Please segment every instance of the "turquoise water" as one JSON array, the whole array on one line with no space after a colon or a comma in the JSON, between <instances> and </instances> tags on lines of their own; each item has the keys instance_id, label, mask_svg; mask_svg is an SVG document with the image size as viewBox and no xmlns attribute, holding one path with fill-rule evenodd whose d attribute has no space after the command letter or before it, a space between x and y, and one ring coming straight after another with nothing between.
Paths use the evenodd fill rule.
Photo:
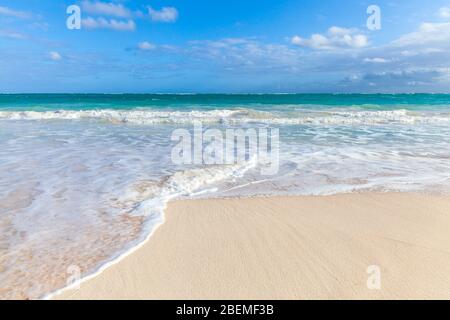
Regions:
<instances>
[{"instance_id":1,"label":"turquoise water","mask_svg":"<svg viewBox=\"0 0 450 320\"><path fill-rule=\"evenodd\" d=\"M67 269L76 265L84 276L92 274L130 250L147 238L163 220L163 210L168 200L176 198L221 197L268 195L326 195L340 193L378 191L450 193L450 95L429 94L401 95L164 95L41 95L0 95L0 227L0 298L39 298L67 285ZM221 133L234 129L279 131L278 170L271 176L262 174L263 164L253 161L232 164L174 163L172 153L177 143L171 136L179 129L195 136L195 128L201 124L201 133L211 129ZM210 145L200 145L206 150Z\"/></svg>"},{"instance_id":2,"label":"turquoise water","mask_svg":"<svg viewBox=\"0 0 450 320\"><path fill-rule=\"evenodd\" d=\"M398 94L394 95L384 94L282 94L275 95L271 94L262 94L258 95L252 94L172 94L55 94L0 94L0 110L53 110L57 109L68 110L89 110L102 108L109 109L131 109L139 107L163 109L168 108L182 108L209 109L249 106L260 109L267 109L275 106L298 105L309 106L309 108L324 108L328 106L357 106L367 109L379 109L383 110L395 107L411 110L425 108L448 108L450 104L450 94Z\"/></svg>"}]
</instances>

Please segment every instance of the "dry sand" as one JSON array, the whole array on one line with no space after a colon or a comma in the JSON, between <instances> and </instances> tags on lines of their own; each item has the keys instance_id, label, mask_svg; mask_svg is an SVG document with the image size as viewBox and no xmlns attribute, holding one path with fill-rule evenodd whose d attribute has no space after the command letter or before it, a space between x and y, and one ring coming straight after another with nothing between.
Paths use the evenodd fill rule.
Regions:
<instances>
[{"instance_id":1,"label":"dry sand","mask_svg":"<svg viewBox=\"0 0 450 320\"><path fill-rule=\"evenodd\" d=\"M317 197L279 197L240 199L177 201L170 204L166 212L166 221L145 245L96 277L83 283L79 289L66 291L55 298L62 299L303 299L450 298L450 197L408 194L373 194L367 193ZM381 272L381 290L367 289L367 267L377 265Z\"/></svg>"}]
</instances>

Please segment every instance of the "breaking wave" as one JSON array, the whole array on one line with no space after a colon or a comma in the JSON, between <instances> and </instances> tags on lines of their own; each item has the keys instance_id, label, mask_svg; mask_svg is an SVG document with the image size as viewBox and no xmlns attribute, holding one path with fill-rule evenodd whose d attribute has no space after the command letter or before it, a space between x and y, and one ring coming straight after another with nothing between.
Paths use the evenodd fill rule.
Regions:
<instances>
[{"instance_id":1,"label":"breaking wave","mask_svg":"<svg viewBox=\"0 0 450 320\"><path fill-rule=\"evenodd\" d=\"M94 120L122 124L126 123L140 125L173 124L189 124L199 121L206 123L226 123L233 124L254 123L305 125L366 125L389 124L429 124L450 123L450 112L421 112L402 109L394 110L372 111L354 109L350 110L338 110L316 111L306 110L284 111L263 111L248 109L232 109L201 111L197 110L191 111L165 111L136 109L132 110L119 110L107 109L105 110L83 110L79 111L69 110L45 111L0 111L0 120Z\"/></svg>"}]
</instances>

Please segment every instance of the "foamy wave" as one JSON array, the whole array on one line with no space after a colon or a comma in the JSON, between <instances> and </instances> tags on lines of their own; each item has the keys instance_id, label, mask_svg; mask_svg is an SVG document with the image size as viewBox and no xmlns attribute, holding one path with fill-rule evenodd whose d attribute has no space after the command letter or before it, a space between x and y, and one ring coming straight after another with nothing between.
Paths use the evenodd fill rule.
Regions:
<instances>
[{"instance_id":1,"label":"foamy wave","mask_svg":"<svg viewBox=\"0 0 450 320\"><path fill-rule=\"evenodd\" d=\"M302 110L282 112L278 111L272 112L247 109L235 109L200 111L168 111L146 110L110 110L87 110L77 111L69 110L47 111L40 112L34 111L0 111L0 120L95 120L113 123L125 123L143 125L166 124L191 124L197 121L208 123L225 123L232 124L255 123L298 125L304 124L321 125L365 125L388 124L419 124L428 123L437 124L450 122L450 113L426 112L416 112L403 109L386 111L339 110L335 111L318 111Z\"/></svg>"},{"instance_id":2,"label":"foamy wave","mask_svg":"<svg viewBox=\"0 0 450 320\"><path fill-rule=\"evenodd\" d=\"M173 123L176 124L190 123L197 121L216 122L239 115L240 110L223 110L201 111L191 111L187 112L181 111L165 111L143 110L109 110L87 110L77 111L69 110L47 111L42 112L32 111L4 111L0 112L0 119L19 120L76 120L89 119L106 121L116 123L151 124Z\"/></svg>"},{"instance_id":3,"label":"foamy wave","mask_svg":"<svg viewBox=\"0 0 450 320\"><path fill-rule=\"evenodd\" d=\"M435 124L442 123L446 123L450 122L450 114L426 113L421 113L400 109L401 110L383 111L362 111L358 110L350 111L327 111L315 112L293 113L288 117L276 117L271 119L267 119L269 123L278 124L296 124L300 125L304 124L319 125L366 125L389 124L418 124L431 123Z\"/></svg>"},{"instance_id":4,"label":"foamy wave","mask_svg":"<svg viewBox=\"0 0 450 320\"><path fill-rule=\"evenodd\" d=\"M123 199L117 201L113 206L128 207L131 203L134 209L129 215L139 216L143 216L148 218L142 237L123 250L117 253L98 268L93 270L78 281L70 285L47 294L43 296L43 299L50 299L68 289L76 287L81 283L96 276L108 267L122 259L139 248L150 238L153 233L164 221L164 210L168 201L179 196L190 195L199 190L203 190L208 191L207 187L224 180L242 177L249 169L254 168L257 164L256 157L240 164L206 167L179 171L158 181L141 181L132 186L130 190L125 194Z\"/></svg>"},{"instance_id":5,"label":"foamy wave","mask_svg":"<svg viewBox=\"0 0 450 320\"><path fill-rule=\"evenodd\" d=\"M128 200L139 203L131 214L148 216L154 214L155 210L161 212L169 200L181 196L189 196L196 192L202 192L215 191L211 190L205 189L216 183L229 179L242 177L247 171L257 166L257 159L254 158L239 164L214 166L202 168L190 169L177 172L159 181L142 181L136 184L127 196Z\"/></svg>"}]
</instances>

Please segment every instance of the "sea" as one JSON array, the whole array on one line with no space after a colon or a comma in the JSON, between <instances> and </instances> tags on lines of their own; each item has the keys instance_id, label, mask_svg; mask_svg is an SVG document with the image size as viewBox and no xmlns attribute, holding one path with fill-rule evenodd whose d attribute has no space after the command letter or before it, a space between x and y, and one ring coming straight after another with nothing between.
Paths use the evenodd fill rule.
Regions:
<instances>
[{"instance_id":1,"label":"sea","mask_svg":"<svg viewBox=\"0 0 450 320\"><path fill-rule=\"evenodd\" d=\"M343 193L378 192L411 192L446 194L450 193L450 95L439 94L153 94L0 94L0 299L37 299L48 298L61 291L97 274L151 239L152 232L164 222L164 210L169 200L177 199L307 195L322 196ZM263 174L259 162L247 154L246 160L233 163L174 162L173 148L181 142L174 139L174 132L194 133L200 124L202 133L211 130L224 133L228 130L278 130L277 143L270 143L272 149L277 146L277 171L272 175Z\"/></svg>"}]
</instances>

